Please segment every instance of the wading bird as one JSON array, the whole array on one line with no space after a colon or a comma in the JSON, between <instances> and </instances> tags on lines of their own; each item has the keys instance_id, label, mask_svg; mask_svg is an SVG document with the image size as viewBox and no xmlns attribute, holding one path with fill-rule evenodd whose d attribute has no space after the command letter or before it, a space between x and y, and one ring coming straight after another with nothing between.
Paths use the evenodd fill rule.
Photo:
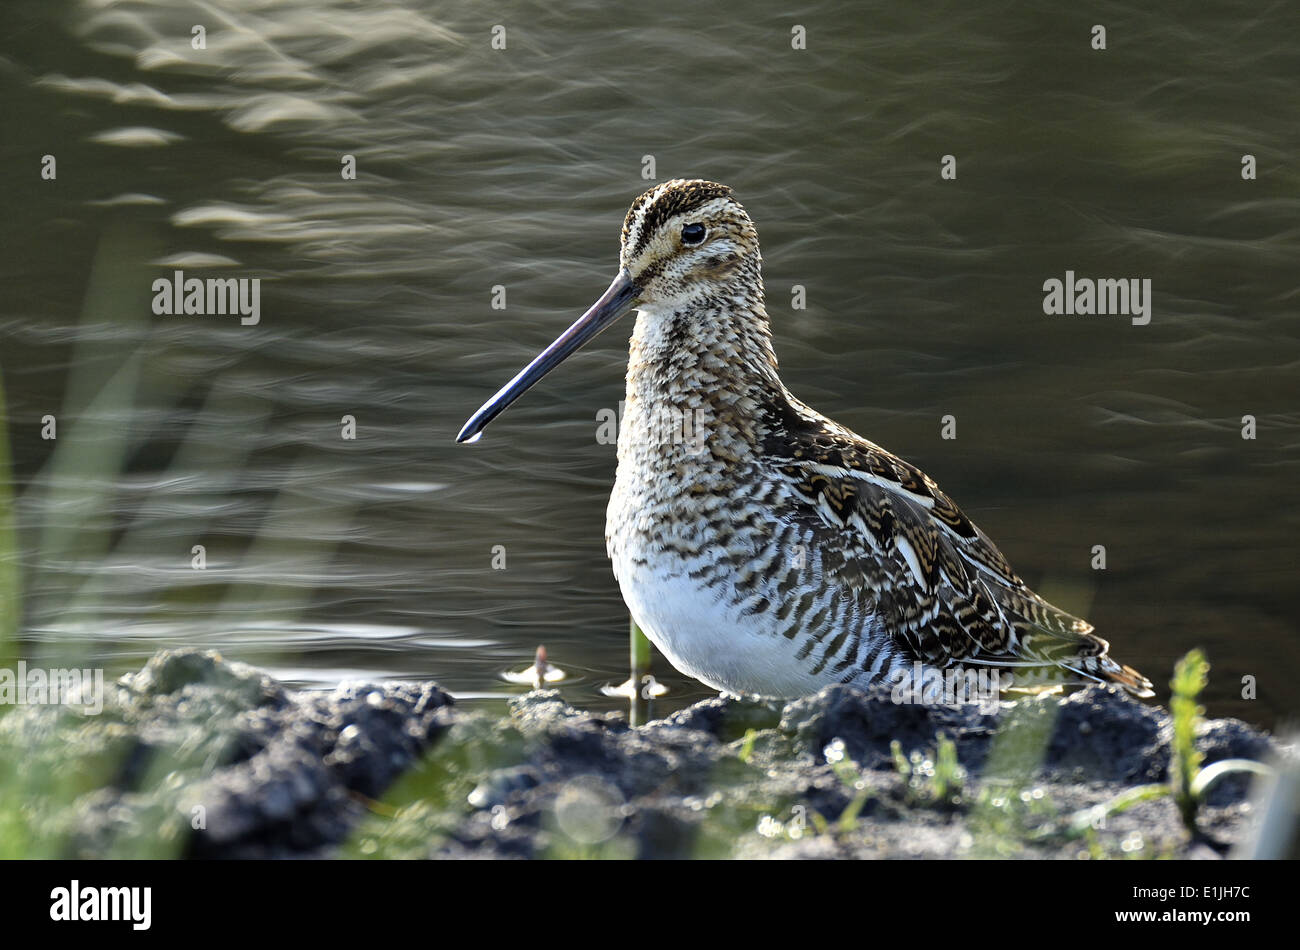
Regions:
<instances>
[{"instance_id":1,"label":"wading bird","mask_svg":"<svg viewBox=\"0 0 1300 950\"><path fill-rule=\"evenodd\" d=\"M1019 685L1095 682L1114 683L1139 697L1154 695L1146 677L1108 657L1108 644L1085 622L1049 604L1026 586L991 540L921 470L803 404L780 381L765 304L759 244L753 223L728 186L701 180L672 180L636 198L623 223L619 274L592 307L472 416L456 440L474 442L493 419L557 365L634 306L638 311L630 346L624 415L619 428L617 476L607 510L606 545L624 599L635 622L677 669L729 694L786 698L805 695L829 684L896 682L920 662L925 671L996 668Z\"/></svg>"}]
</instances>

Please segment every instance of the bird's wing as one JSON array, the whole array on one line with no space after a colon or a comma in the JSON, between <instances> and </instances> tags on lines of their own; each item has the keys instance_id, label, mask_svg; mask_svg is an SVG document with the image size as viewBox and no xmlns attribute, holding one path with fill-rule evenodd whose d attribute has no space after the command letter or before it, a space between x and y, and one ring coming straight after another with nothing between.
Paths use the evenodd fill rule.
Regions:
<instances>
[{"instance_id":1,"label":"bird's wing","mask_svg":"<svg viewBox=\"0 0 1300 950\"><path fill-rule=\"evenodd\" d=\"M858 591L874 599L874 608L900 647L910 656L937 667L970 664L1024 669L1028 673L1059 669L1089 680L1113 681L1139 695L1150 695L1150 684L1139 673L1106 657L1108 642L1094 635L1090 624L1048 603L1025 585L990 539L970 521L932 479L911 464L851 432L831 423L794 434L768 462L779 469L793 489L794 509L786 514L803 523L816 542L826 582Z\"/></svg>"}]
</instances>

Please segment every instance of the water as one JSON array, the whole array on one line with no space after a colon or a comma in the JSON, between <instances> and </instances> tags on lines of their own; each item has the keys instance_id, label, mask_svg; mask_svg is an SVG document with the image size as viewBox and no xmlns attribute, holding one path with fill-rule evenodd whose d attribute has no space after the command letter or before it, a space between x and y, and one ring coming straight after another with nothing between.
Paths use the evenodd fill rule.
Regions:
<instances>
[{"instance_id":1,"label":"water","mask_svg":"<svg viewBox=\"0 0 1300 950\"><path fill-rule=\"evenodd\" d=\"M127 670L160 646L211 646L313 687L356 676L433 677L470 703L516 693L498 674L527 666L543 642L572 702L609 709L597 688L626 676L626 614L604 556L603 521L614 448L596 441L597 413L618 405L630 318L571 360L468 447L451 441L471 412L593 301L614 273L619 225L652 155L657 179L697 175L731 183L759 226L782 376L804 400L925 468L1001 546L1023 577L1056 603L1090 618L1120 657L1164 686L1175 657L1202 645L1213 660L1209 710L1271 725L1296 713L1300 322L1297 318L1297 11L1286 4L1119 5L945 5L916 9L758 3L742 17L678 1L632 10L601 5L297 2L30 2L11 2L0 48L6 180L0 358L9 405L26 651ZM260 323L245 327L236 316L154 316L151 282L180 268L190 276L260 278ZM1044 316L1042 282L1071 270L1081 276L1151 278L1154 318ZM708 694L659 663L663 710ZM1088 48L1092 23L1108 25L1108 50ZM57 180L38 179L43 154L57 157ZM1242 154L1256 156L1259 180L1241 180ZM957 156L957 180L938 177L942 155ZM340 177L342 155L356 156L358 179ZM207 50L190 48L193 25L206 26ZM807 50L791 49L793 25L807 27ZM41 439L43 415L55 415L58 439ZM1240 438L1244 414L1257 418L1258 438ZM792 286L806 288L807 310L791 309ZM1094 545L1105 545L1107 570L1091 570ZM1258 699L1240 698L1245 676L1257 677ZM506 26L506 50L490 48L495 24ZM506 287L507 309L492 310L493 286ZM956 417L957 439L939 438L947 414Z\"/></svg>"}]
</instances>

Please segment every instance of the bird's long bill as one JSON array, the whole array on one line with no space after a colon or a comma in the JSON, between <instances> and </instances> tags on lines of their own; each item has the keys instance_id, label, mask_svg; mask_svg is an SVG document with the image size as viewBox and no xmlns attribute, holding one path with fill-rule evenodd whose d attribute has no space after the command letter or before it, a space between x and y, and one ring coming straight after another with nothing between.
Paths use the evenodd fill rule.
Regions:
<instances>
[{"instance_id":1,"label":"bird's long bill","mask_svg":"<svg viewBox=\"0 0 1300 950\"><path fill-rule=\"evenodd\" d=\"M639 291L625 270L621 270L609 287L595 303L558 338L476 411L459 432L456 442L463 443L476 441L488 424L548 373L616 320L636 302Z\"/></svg>"}]
</instances>

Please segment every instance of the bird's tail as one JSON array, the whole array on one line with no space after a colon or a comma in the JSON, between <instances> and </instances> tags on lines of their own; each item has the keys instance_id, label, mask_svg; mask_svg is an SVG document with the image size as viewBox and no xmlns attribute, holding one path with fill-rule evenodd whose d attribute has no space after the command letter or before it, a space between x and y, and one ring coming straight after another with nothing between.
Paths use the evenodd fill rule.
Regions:
<instances>
[{"instance_id":1,"label":"bird's tail","mask_svg":"<svg viewBox=\"0 0 1300 950\"><path fill-rule=\"evenodd\" d=\"M1136 669L1118 662L1108 655L1110 643L1090 632L1092 627L1079 620L1079 627L1067 636L1047 636L1027 637L1027 653L1038 656L1044 663L1041 679L1045 682L1070 682L1070 674L1074 674L1073 682L1093 682L1115 684L1138 698L1150 698L1155 695L1151 682ZM1018 682L1024 678L1017 675Z\"/></svg>"},{"instance_id":2,"label":"bird's tail","mask_svg":"<svg viewBox=\"0 0 1300 950\"><path fill-rule=\"evenodd\" d=\"M1134 668L1117 662L1104 652L1095 656L1081 657L1077 665L1061 664L1068 669L1072 669L1081 675L1097 681L1116 684L1135 696L1142 698L1150 698L1155 695L1150 681Z\"/></svg>"},{"instance_id":3,"label":"bird's tail","mask_svg":"<svg viewBox=\"0 0 1300 950\"><path fill-rule=\"evenodd\" d=\"M1115 684L1138 698L1150 698L1155 695L1150 681L1136 669L1118 662L1109 656L1109 642L1092 632L1093 627L1085 621L1056 608L1034 595L1029 610L1022 609L1015 625L1022 655L1035 658L1043 664L1042 679L1047 682L1058 681L1061 674L1079 677L1074 682L1094 682Z\"/></svg>"}]
</instances>

